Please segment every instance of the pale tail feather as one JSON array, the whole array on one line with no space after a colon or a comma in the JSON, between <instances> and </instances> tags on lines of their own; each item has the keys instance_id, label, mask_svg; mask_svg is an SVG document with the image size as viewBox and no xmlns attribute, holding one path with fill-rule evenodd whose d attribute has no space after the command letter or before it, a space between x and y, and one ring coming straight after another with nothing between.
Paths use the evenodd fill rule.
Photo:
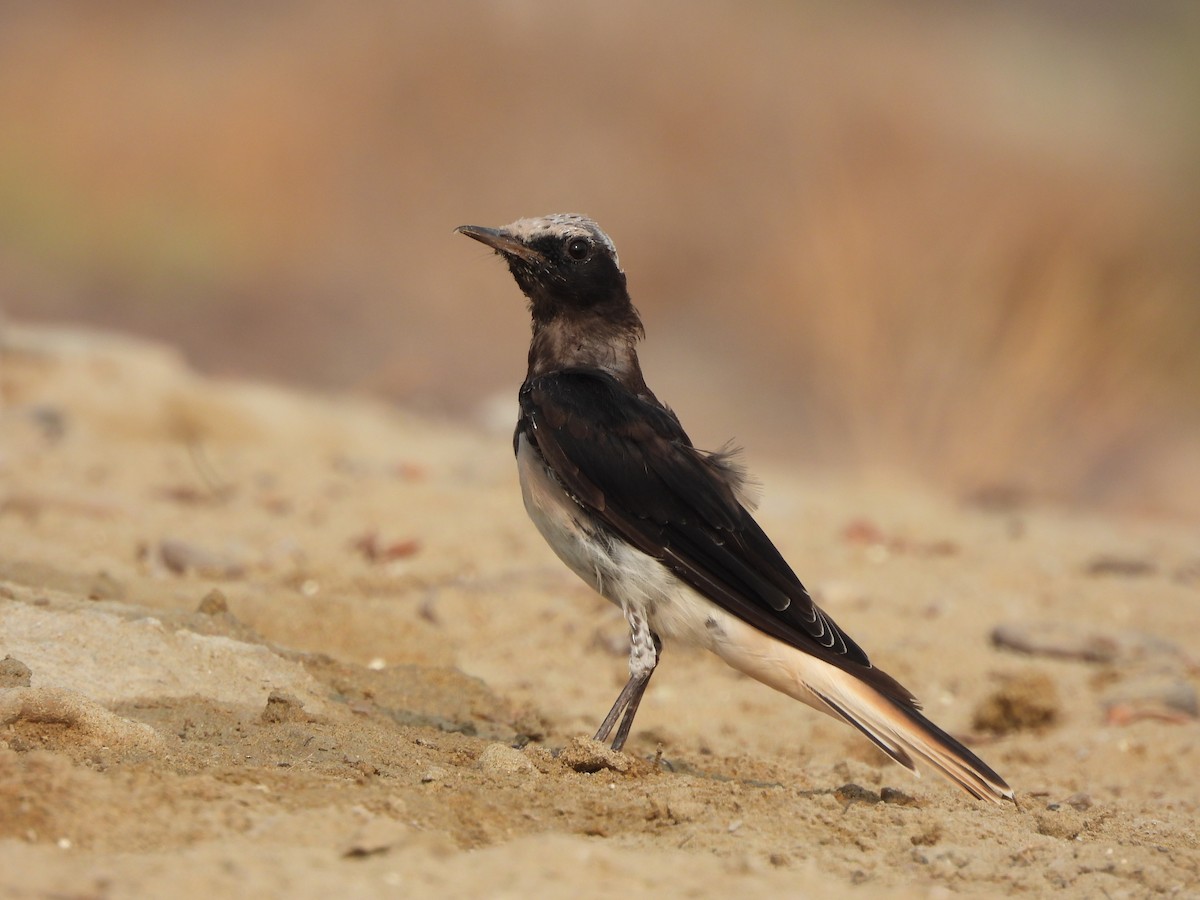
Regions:
<instances>
[{"instance_id":1,"label":"pale tail feather","mask_svg":"<svg viewBox=\"0 0 1200 900\"><path fill-rule=\"evenodd\" d=\"M891 758L919 776L914 760L926 763L978 799L1000 803L1005 800L1016 802L1012 791L1004 780L965 746L924 717L915 707L905 707L845 670L784 644L731 617L723 623L724 638L712 648L729 664L761 682L832 715L856 727Z\"/></svg>"},{"instance_id":2,"label":"pale tail feather","mask_svg":"<svg viewBox=\"0 0 1200 900\"><path fill-rule=\"evenodd\" d=\"M1012 791L1003 779L966 747L915 710L904 710L860 681L848 686L856 701L837 703L817 690L813 693L829 707L833 714L857 728L890 757L919 776L912 757L922 760L978 799L999 803L1005 800L1015 801ZM847 673L840 673L848 680L854 681Z\"/></svg>"}]
</instances>

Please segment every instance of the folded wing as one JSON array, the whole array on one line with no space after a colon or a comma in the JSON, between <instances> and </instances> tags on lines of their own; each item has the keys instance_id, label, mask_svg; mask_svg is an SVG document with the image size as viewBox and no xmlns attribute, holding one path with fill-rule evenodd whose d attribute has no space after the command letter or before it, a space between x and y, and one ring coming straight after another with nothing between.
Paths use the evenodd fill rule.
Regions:
<instances>
[{"instance_id":1,"label":"folded wing","mask_svg":"<svg viewBox=\"0 0 1200 900\"><path fill-rule=\"evenodd\" d=\"M727 611L772 637L843 668L901 705L918 708L911 694L886 674L872 667L866 654L814 602L798 578L738 498L728 465L695 448L671 411L651 400L632 395L613 377L597 371L568 369L531 379L521 388L521 424L572 497L633 546L664 563L684 582Z\"/></svg>"}]
</instances>

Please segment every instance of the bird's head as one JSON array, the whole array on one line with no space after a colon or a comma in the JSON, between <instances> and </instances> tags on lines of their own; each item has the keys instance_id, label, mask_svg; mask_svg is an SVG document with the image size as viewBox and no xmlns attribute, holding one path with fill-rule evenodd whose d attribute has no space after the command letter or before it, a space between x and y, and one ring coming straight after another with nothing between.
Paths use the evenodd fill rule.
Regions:
<instances>
[{"instance_id":1,"label":"bird's head","mask_svg":"<svg viewBox=\"0 0 1200 900\"><path fill-rule=\"evenodd\" d=\"M529 300L535 323L545 323L562 316L573 318L595 313L603 317L632 309L617 253L612 241L593 220L578 214L554 214L541 217L520 219L502 228L468 225L460 226L457 231L489 246L505 259L518 285Z\"/></svg>"}]
</instances>

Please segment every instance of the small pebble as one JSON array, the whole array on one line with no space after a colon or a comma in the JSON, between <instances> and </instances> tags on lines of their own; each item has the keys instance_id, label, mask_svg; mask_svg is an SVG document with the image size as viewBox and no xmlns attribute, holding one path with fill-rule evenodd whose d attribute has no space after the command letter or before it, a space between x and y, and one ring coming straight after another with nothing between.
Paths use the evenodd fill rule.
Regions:
<instances>
[{"instance_id":1,"label":"small pebble","mask_svg":"<svg viewBox=\"0 0 1200 900\"><path fill-rule=\"evenodd\" d=\"M272 690L268 698L260 720L265 724L276 724L286 722L309 722L308 716L303 711L303 703L295 697L282 691Z\"/></svg>"},{"instance_id":2,"label":"small pebble","mask_svg":"<svg viewBox=\"0 0 1200 900\"><path fill-rule=\"evenodd\" d=\"M880 797L883 802L887 804L910 807L915 807L919 806L918 801L913 797L897 789L889 787L883 787L880 793Z\"/></svg>"},{"instance_id":3,"label":"small pebble","mask_svg":"<svg viewBox=\"0 0 1200 900\"><path fill-rule=\"evenodd\" d=\"M30 687L32 673L30 668L22 662L10 655L6 655L0 662L0 688Z\"/></svg>"},{"instance_id":4,"label":"small pebble","mask_svg":"<svg viewBox=\"0 0 1200 900\"><path fill-rule=\"evenodd\" d=\"M631 764L630 758L619 752L614 751L604 744L591 739L578 737L571 740L559 756L559 761L569 768L582 773L594 773L606 769L622 773L627 772Z\"/></svg>"},{"instance_id":5,"label":"small pebble","mask_svg":"<svg viewBox=\"0 0 1200 900\"><path fill-rule=\"evenodd\" d=\"M1069 797L1063 802L1067 805L1080 812L1090 809L1094 804L1093 798L1087 792L1077 792Z\"/></svg>"},{"instance_id":6,"label":"small pebble","mask_svg":"<svg viewBox=\"0 0 1200 900\"><path fill-rule=\"evenodd\" d=\"M534 768L530 760L521 752L504 744L492 743L487 746L479 758L477 764L480 769L491 774L512 774L532 772Z\"/></svg>"},{"instance_id":7,"label":"small pebble","mask_svg":"<svg viewBox=\"0 0 1200 900\"><path fill-rule=\"evenodd\" d=\"M160 541L158 548L159 557L164 566L170 571L177 574L192 572L208 577L221 578L239 578L245 574L245 565L231 554L214 551L184 540L167 538Z\"/></svg>"},{"instance_id":8,"label":"small pebble","mask_svg":"<svg viewBox=\"0 0 1200 900\"><path fill-rule=\"evenodd\" d=\"M438 783L444 780L449 773L446 769L440 766L433 766L427 770L421 775L420 780L422 784Z\"/></svg>"},{"instance_id":9,"label":"small pebble","mask_svg":"<svg viewBox=\"0 0 1200 900\"><path fill-rule=\"evenodd\" d=\"M1154 562L1142 558L1124 557L1109 555L1099 555L1090 560L1085 568L1087 574L1095 576L1103 576L1108 575L1124 577L1142 577L1152 575L1158 570Z\"/></svg>"},{"instance_id":10,"label":"small pebble","mask_svg":"<svg viewBox=\"0 0 1200 900\"><path fill-rule=\"evenodd\" d=\"M836 789L834 793L838 800L847 805L857 802L867 803L873 805L879 803L881 799L880 795L855 783L847 783Z\"/></svg>"},{"instance_id":11,"label":"small pebble","mask_svg":"<svg viewBox=\"0 0 1200 900\"><path fill-rule=\"evenodd\" d=\"M995 627L990 636L994 646L1032 655L1079 660L1098 663L1110 663L1116 659L1119 649L1119 642L1112 637L1068 624L1022 622L1002 624Z\"/></svg>"},{"instance_id":12,"label":"small pebble","mask_svg":"<svg viewBox=\"0 0 1200 900\"><path fill-rule=\"evenodd\" d=\"M198 612L205 615L214 616L230 612L226 597L219 589L214 588L207 593L202 599L197 609Z\"/></svg>"},{"instance_id":13,"label":"small pebble","mask_svg":"<svg viewBox=\"0 0 1200 900\"><path fill-rule=\"evenodd\" d=\"M1103 702L1107 710L1119 705L1131 707L1136 710L1180 713L1187 717L1194 718L1200 717L1200 699L1195 688L1189 680L1165 674L1143 676L1120 682L1104 694Z\"/></svg>"}]
</instances>

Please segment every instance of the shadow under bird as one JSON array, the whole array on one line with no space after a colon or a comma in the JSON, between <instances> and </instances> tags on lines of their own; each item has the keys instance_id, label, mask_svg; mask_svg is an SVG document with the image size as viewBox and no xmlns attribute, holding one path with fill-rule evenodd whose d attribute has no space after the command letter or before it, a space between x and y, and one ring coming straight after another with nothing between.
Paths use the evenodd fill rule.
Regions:
<instances>
[{"instance_id":1,"label":"shadow under bird","mask_svg":"<svg viewBox=\"0 0 1200 900\"><path fill-rule=\"evenodd\" d=\"M854 726L890 757L915 773L920 759L977 798L999 802L1014 796L1004 780L966 747L923 716L913 694L869 661L867 654L820 608L750 513L741 470L726 453L695 449L674 413L657 399L644 381L635 348L644 333L613 243L594 221L576 214L521 219L503 228L462 226L456 230L492 248L503 258L531 306L532 336L514 443L525 508L540 532L566 566L622 610L630 629L630 677L595 736L618 750L623 746L666 639L701 645L752 678Z\"/></svg>"}]
</instances>

